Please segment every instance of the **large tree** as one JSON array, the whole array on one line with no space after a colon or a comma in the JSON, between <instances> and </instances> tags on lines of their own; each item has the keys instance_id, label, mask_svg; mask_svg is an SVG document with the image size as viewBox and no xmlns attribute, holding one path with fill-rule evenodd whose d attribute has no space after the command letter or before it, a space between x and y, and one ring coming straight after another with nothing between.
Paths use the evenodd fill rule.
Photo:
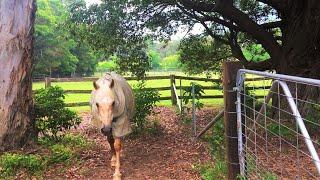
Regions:
<instances>
[{"instance_id":1,"label":"large tree","mask_svg":"<svg viewBox=\"0 0 320 180\"><path fill-rule=\"evenodd\" d=\"M73 6L72 19L80 24L86 24L86 39L93 44L97 47L109 50L116 50L115 46L127 42L121 39L129 39L146 36L167 38L174 33L182 26L190 28L196 24L201 24L205 29L203 36L207 36L212 37L213 41L228 46L228 50L232 56L238 59L248 68L260 70L266 70L275 69L279 73L312 77L319 78L320 38L320 23L319 19L320 11L320 1L316 0L307 0L303 1L299 0L129 0L117 1L105 0L100 5L96 5L89 8L85 6ZM244 51L249 47L255 45L260 45L262 49L268 53L268 58L258 62L251 61L245 56ZM103 38L96 39L96 34L103 34ZM212 60L218 61L222 58L219 57ZM226 53L219 53L222 55Z\"/></svg>"},{"instance_id":2,"label":"large tree","mask_svg":"<svg viewBox=\"0 0 320 180\"><path fill-rule=\"evenodd\" d=\"M32 68L33 46L33 29L35 14L35 0L0 0L0 150L8 149L21 146L29 142L35 133L34 128L34 123L32 119L33 109L31 72Z\"/></svg>"},{"instance_id":3,"label":"large tree","mask_svg":"<svg viewBox=\"0 0 320 180\"><path fill-rule=\"evenodd\" d=\"M85 43L79 42L75 39L71 35L67 28L65 28L65 21L68 19L67 14L66 2L59 0L37 0L37 10L35 24L35 68L33 74L35 76L45 76L43 75L54 77L69 76L75 73L81 76L89 76L94 73L97 63L97 59L89 46Z\"/></svg>"}]
</instances>

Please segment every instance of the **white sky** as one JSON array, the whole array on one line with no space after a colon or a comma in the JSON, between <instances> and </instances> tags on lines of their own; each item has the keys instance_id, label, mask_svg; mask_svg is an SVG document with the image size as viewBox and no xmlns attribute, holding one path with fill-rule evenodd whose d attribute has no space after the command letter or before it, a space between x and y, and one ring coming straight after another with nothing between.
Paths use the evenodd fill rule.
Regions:
<instances>
[{"instance_id":1,"label":"white sky","mask_svg":"<svg viewBox=\"0 0 320 180\"><path fill-rule=\"evenodd\" d=\"M171 36L172 41L173 40L177 40L181 39L186 35L188 30L182 27L181 27L179 31L174 35ZM198 34L204 30L204 27L200 24L196 24L192 30L189 32L192 34ZM88 5L95 4L95 3L99 3L102 1L100 0L85 0Z\"/></svg>"},{"instance_id":2,"label":"white sky","mask_svg":"<svg viewBox=\"0 0 320 180\"><path fill-rule=\"evenodd\" d=\"M87 4L92 5L90 4L99 3L102 1L98 0L85 0Z\"/></svg>"}]
</instances>

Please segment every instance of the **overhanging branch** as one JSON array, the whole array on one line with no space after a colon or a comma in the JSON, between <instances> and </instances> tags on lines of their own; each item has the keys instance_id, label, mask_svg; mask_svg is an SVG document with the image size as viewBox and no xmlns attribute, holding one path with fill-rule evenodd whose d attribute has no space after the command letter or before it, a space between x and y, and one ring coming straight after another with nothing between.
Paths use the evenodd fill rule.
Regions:
<instances>
[{"instance_id":1,"label":"overhanging branch","mask_svg":"<svg viewBox=\"0 0 320 180\"><path fill-rule=\"evenodd\" d=\"M271 29L279 27L281 27L282 23L282 21L273 21L275 22L270 22L262 24L259 25L261 26L265 29Z\"/></svg>"},{"instance_id":2,"label":"overhanging branch","mask_svg":"<svg viewBox=\"0 0 320 180\"><path fill-rule=\"evenodd\" d=\"M285 9L288 2L288 0L256 0L260 2L268 5L275 9L275 10L282 11Z\"/></svg>"},{"instance_id":3,"label":"overhanging branch","mask_svg":"<svg viewBox=\"0 0 320 180\"><path fill-rule=\"evenodd\" d=\"M267 51L270 55L272 57L278 57L282 55L282 52L280 47L276 40L274 39L273 34L268 32L263 28L260 26L255 22L249 18L249 16L233 6L229 6L225 5L226 6L221 6L221 7L218 11L221 15L229 19L238 25L241 29L245 29L247 33L256 39ZM274 64L278 64L278 63L275 58L273 59L272 59Z\"/></svg>"},{"instance_id":4,"label":"overhanging branch","mask_svg":"<svg viewBox=\"0 0 320 180\"><path fill-rule=\"evenodd\" d=\"M242 30L237 26L231 23L217 17L210 16L200 12L200 13L203 17L202 18L203 21L213 21L217 23L227 27L231 29L233 29L237 31L244 31Z\"/></svg>"},{"instance_id":5,"label":"overhanging branch","mask_svg":"<svg viewBox=\"0 0 320 180\"><path fill-rule=\"evenodd\" d=\"M272 63L272 61L273 60L269 59L268 60L256 62L252 61L247 62L243 64L247 69L255 70L259 71L263 71L270 70L274 69L274 67Z\"/></svg>"}]
</instances>

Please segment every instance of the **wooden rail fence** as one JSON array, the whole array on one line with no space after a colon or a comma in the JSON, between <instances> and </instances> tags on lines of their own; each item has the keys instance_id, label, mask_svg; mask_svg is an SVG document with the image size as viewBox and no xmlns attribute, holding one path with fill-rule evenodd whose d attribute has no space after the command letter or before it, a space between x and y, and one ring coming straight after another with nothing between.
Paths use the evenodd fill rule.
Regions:
<instances>
[{"instance_id":1,"label":"wooden rail fence","mask_svg":"<svg viewBox=\"0 0 320 180\"><path fill-rule=\"evenodd\" d=\"M173 105L177 105L177 99L182 99L181 90L186 88L190 86L182 86L181 80L200 81L216 83L222 83L221 79L202 78L196 77L191 77L172 75L168 76L148 76L143 79L146 80L164 80L162 79L170 80L170 84L167 85L169 86L150 88L146 88L146 90L153 90L164 91L171 90L171 96L164 96L160 97L160 101L167 100L171 100ZM92 82L100 79L95 77L83 78L53 78L45 77L47 78L34 80L33 82L45 82L45 88L50 87L52 82ZM70 94L90 94L92 90L65 90L65 93ZM89 102L77 102L73 103L67 103L67 107L88 106ZM221 95L205 95L200 98L202 99L219 99L223 98L222 92ZM205 90L222 90L222 87L213 84L212 86L201 86ZM124 77L128 81L136 81L140 79L133 77ZM264 79L258 78L252 78L245 81L258 81ZM256 89L269 88L267 87L248 87L248 90L252 89ZM177 80L180 80L180 86L175 85ZM180 89L180 95L177 95L177 89ZM192 96L186 98L192 99ZM256 96L259 97L261 96Z\"/></svg>"}]
</instances>

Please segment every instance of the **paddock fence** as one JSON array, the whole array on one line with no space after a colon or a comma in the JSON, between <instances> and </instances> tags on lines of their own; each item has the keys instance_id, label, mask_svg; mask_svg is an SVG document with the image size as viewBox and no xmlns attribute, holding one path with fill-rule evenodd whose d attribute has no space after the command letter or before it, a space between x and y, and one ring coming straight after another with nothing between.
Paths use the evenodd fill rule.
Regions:
<instances>
[{"instance_id":1,"label":"paddock fence","mask_svg":"<svg viewBox=\"0 0 320 180\"><path fill-rule=\"evenodd\" d=\"M245 179L320 179L320 162L319 157L320 149L320 105L319 100L320 80L270 73L241 69L238 71L237 84L235 90L237 94L237 120L238 146L240 170L240 175ZM252 83L247 81L247 79L254 79L259 77L259 83ZM265 98L259 99L254 95L260 94Z\"/></svg>"},{"instance_id":2,"label":"paddock fence","mask_svg":"<svg viewBox=\"0 0 320 180\"><path fill-rule=\"evenodd\" d=\"M188 97L183 97L182 93L186 89L192 85L192 83L203 82L209 82L213 84L202 86L202 90L220 90L219 93L206 94L201 96L200 99L223 99L223 95L222 88L219 84L223 81L217 78L210 78L192 77L172 75L167 75L165 76L148 76L144 77L144 81L163 80L167 80L165 84L161 85L161 87L149 87L145 90L158 90L160 93L166 91L170 91L170 95L161 96L160 101L170 100L173 105L177 105L181 111L181 101L182 97L192 99L192 96ZM97 80L100 78L94 77L72 78L53 78L48 77L40 79L36 79L32 82L37 83L44 83L46 88L50 86L54 83L59 83L61 82L66 83L71 82L69 83L78 82L92 82ZM77 90L65 90L65 94L90 94L92 90L75 89ZM67 107L89 106L89 101L82 102L67 103ZM138 81L139 79L135 77L124 77L128 81ZM187 82L193 81L189 86L183 85L183 81L189 81ZM257 79L252 79L252 81L259 81L259 79L255 78ZM247 88L253 88L252 86ZM254 88L259 88L258 86Z\"/></svg>"}]
</instances>

